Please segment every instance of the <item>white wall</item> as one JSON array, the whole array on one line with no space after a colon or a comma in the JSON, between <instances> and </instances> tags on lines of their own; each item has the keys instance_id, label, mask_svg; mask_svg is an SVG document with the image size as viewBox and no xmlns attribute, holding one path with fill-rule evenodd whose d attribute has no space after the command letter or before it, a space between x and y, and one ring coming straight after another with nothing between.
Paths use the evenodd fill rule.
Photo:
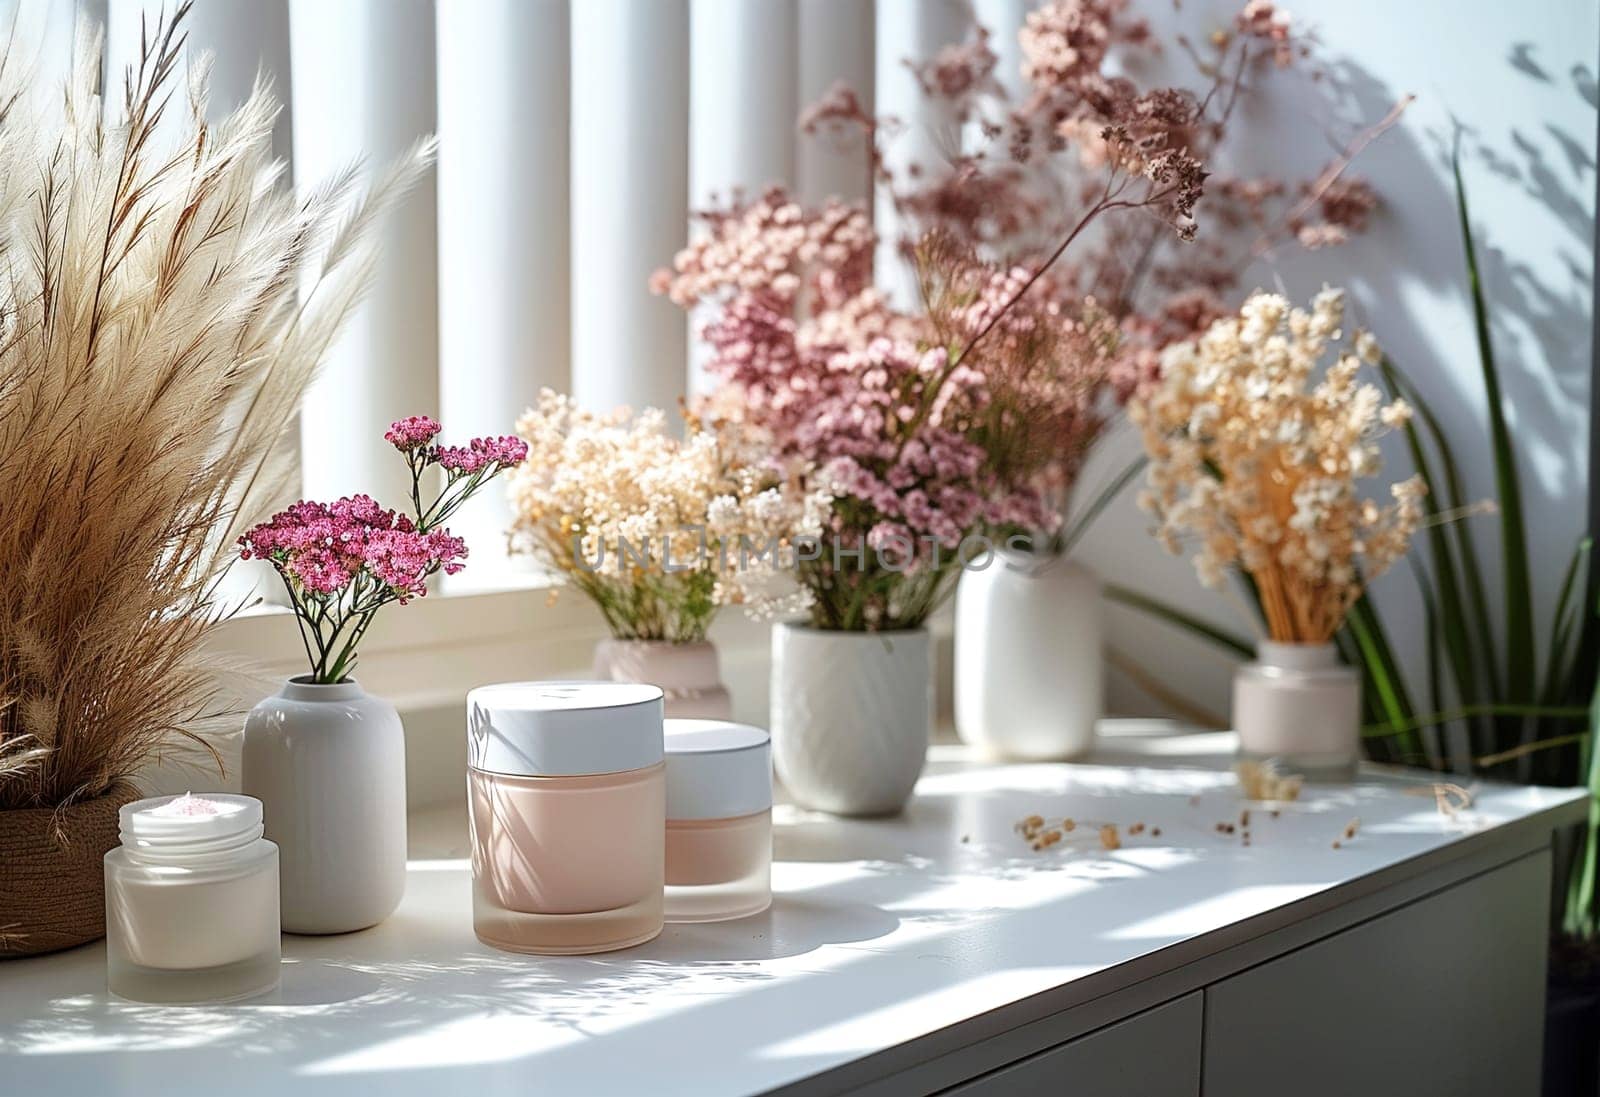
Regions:
<instances>
[{"instance_id":1,"label":"white wall","mask_svg":"<svg viewBox=\"0 0 1600 1097\"><path fill-rule=\"evenodd\" d=\"M1589 0L1510 4L1495 0L1302 0L1289 8L1316 28L1343 120L1331 131L1347 137L1351 118L1377 119L1402 92L1418 95L1401 124L1362 155L1357 167L1379 187L1388 205L1369 236L1341 250L1293 256L1280 267L1283 288L1303 299L1326 281L1347 284L1356 311L1428 397L1454 443L1472 497L1488 497L1493 489L1484 404L1447 159L1454 118L1465 123L1464 170L1490 305L1506 400L1521 463L1542 643L1557 586L1585 519L1588 467L1596 133L1596 74L1600 51L1600 10ZM1084 558L1110 580L1137 585L1242 630L1240 617L1216 595L1200 590L1187 563L1161 553L1144 534L1145 522L1130 504L1110 510L1085 544ZM1192 642L1121 609L1112 609L1111 640L1176 690L1227 713L1227 664ZM1308 175L1327 159L1326 134L1300 125L1303 112L1284 101L1253 104L1242 119L1260 134L1250 158L1257 168L1288 160ZM1391 634L1418 681L1423 670L1421 610L1410 574L1402 567L1382 582L1381 597ZM1492 591L1498 590L1496 525L1480 518L1476 528ZM1152 703L1115 674L1110 703L1121 710L1150 711ZM1237 6L1213 1L1184 10L1185 20L1214 26ZM1274 286L1274 273L1263 267L1248 282ZM1410 473L1397 448L1392 471ZM1091 478L1114 464L1102 459L1089 474Z\"/></svg>"}]
</instances>

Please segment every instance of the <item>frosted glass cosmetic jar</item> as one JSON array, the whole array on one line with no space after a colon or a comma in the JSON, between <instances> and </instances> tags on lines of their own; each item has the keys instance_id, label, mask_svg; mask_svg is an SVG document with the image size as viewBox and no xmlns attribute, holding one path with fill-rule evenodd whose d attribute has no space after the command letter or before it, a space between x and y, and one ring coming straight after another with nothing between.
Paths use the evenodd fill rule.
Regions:
<instances>
[{"instance_id":1,"label":"frosted glass cosmetic jar","mask_svg":"<svg viewBox=\"0 0 1600 1097\"><path fill-rule=\"evenodd\" d=\"M246 998L273 989L279 982L280 955L278 847L262 837L262 804L253 797L229 794L184 795L137 800L120 808L120 846L109 851L104 859L106 908L108 987L118 997L152 1003L216 1003Z\"/></svg>"},{"instance_id":2,"label":"frosted glass cosmetic jar","mask_svg":"<svg viewBox=\"0 0 1600 1097\"><path fill-rule=\"evenodd\" d=\"M468 694L468 776L475 932L482 942L509 951L555 955L605 952L641 944L659 935L662 927L665 798L662 689L650 685L616 682L556 681L491 685Z\"/></svg>"},{"instance_id":3,"label":"frosted glass cosmetic jar","mask_svg":"<svg viewBox=\"0 0 1600 1097\"><path fill-rule=\"evenodd\" d=\"M675 923L722 921L749 916L767 909L771 904L772 794L770 735L765 731L751 726L712 720L670 719L665 722L666 766L666 858L665 919Z\"/></svg>"}]
</instances>

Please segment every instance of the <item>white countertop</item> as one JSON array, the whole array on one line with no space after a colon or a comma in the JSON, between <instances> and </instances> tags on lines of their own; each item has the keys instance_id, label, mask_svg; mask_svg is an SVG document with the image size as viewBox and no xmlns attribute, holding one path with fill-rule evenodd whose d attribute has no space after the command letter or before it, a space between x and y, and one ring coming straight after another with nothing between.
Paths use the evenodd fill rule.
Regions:
<instances>
[{"instance_id":1,"label":"white countertop","mask_svg":"<svg viewBox=\"0 0 1600 1097\"><path fill-rule=\"evenodd\" d=\"M227 1007L146 1007L107 999L102 945L0 965L0 1095L249 1095L638 1094L718 1097L761 1093L1130 963L1159 974L1166 946L1243 932L1240 922L1333 904L1371 874L1488 839L1510 824L1550 827L1580 816L1582 792L1483 785L1470 812L1447 819L1419 780L1369 772L1354 787L1311 788L1277 817L1254 810L1249 847L1215 825L1237 821L1242 804L1226 764L1227 736L1114 740L1088 765L976 765L959 746L936 746L910 812L896 821L846 822L779 807L772 911L723 925L669 926L658 940L630 951L586 958L534 958L482 947L472 934L463 820L455 811L414 817L408 890L398 913L375 930L334 938L285 937L283 987L271 996ZM1033 813L1123 824L1124 848L1106 853L1084 825L1067 845L1036 854L1012 830L1016 820ZM1352 818L1361 819L1356 839L1332 847ZM1135 821L1162 833L1128 836Z\"/></svg>"}]
</instances>

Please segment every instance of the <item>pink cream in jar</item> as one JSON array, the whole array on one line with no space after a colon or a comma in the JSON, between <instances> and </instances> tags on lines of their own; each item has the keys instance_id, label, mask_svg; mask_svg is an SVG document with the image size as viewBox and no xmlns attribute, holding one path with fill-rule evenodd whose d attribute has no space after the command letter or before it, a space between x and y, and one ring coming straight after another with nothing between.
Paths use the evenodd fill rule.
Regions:
<instances>
[{"instance_id":1,"label":"pink cream in jar","mask_svg":"<svg viewBox=\"0 0 1600 1097\"><path fill-rule=\"evenodd\" d=\"M653 685L610 682L555 681L501 684L473 689L468 696L469 796L475 933L485 943L505 950L541 954L584 954L627 948L654 939L663 925L665 786L663 752L663 692Z\"/></svg>"},{"instance_id":2,"label":"pink cream in jar","mask_svg":"<svg viewBox=\"0 0 1600 1097\"><path fill-rule=\"evenodd\" d=\"M764 911L771 905L772 817L771 736L759 728L717 720L669 719L665 721L666 751L666 861L665 918L670 923L711 922L747 917Z\"/></svg>"}]
</instances>

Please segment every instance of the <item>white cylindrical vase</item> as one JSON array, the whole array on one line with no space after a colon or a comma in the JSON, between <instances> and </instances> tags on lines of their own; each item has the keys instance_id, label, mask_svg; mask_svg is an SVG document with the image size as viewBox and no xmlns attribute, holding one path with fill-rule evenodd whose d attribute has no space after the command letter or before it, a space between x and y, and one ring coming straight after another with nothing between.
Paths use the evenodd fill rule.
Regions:
<instances>
[{"instance_id":1,"label":"white cylindrical vase","mask_svg":"<svg viewBox=\"0 0 1600 1097\"><path fill-rule=\"evenodd\" d=\"M282 929L290 933L331 934L363 929L379 923L396 909L405 886L407 844L404 730L398 713L389 702L366 694L355 680L319 686L299 675L253 708L243 730L242 789L263 803L265 836L280 849Z\"/></svg>"},{"instance_id":2,"label":"white cylindrical vase","mask_svg":"<svg viewBox=\"0 0 1600 1097\"><path fill-rule=\"evenodd\" d=\"M1241 757L1274 763L1286 772L1300 774L1309 780L1342 781L1352 778L1360 753L1361 685L1357 670L1341 663L1332 643L1310 644L1264 641L1259 644L1257 660L1238 669L1233 682L1232 719L1239 737Z\"/></svg>"},{"instance_id":3,"label":"white cylindrical vase","mask_svg":"<svg viewBox=\"0 0 1600 1097\"><path fill-rule=\"evenodd\" d=\"M956 593L954 703L957 733L963 741L994 757L1030 760L1060 760L1079 756L1091 748L1103 704L1102 605L1099 584L1085 568L1061 558L994 554L987 567L968 569L962 576Z\"/></svg>"},{"instance_id":4,"label":"white cylindrical vase","mask_svg":"<svg viewBox=\"0 0 1600 1097\"><path fill-rule=\"evenodd\" d=\"M776 772L793 800L801 806L846 816L882 816L903 810L922 771L929 742L933 705L930 638L926 628L880 632L822 630L795 623L782 623L773 628L771 729Z\"/></svg>"}]
</instances>

